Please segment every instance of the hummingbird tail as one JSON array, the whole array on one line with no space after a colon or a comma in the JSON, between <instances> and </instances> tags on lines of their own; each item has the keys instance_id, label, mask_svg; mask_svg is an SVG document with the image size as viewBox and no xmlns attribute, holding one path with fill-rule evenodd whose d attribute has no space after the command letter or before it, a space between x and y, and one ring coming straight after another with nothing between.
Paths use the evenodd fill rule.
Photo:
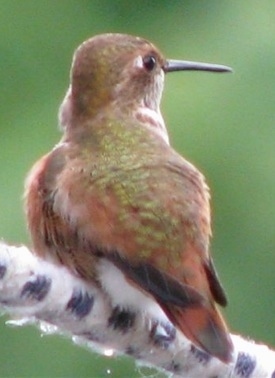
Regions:
<instances>
[{"instance_id":1,"label":"hummingbird tail","mask_svg":"<svg viewBox=\"0 0 275 378\"><path fill-rule=\"evenodd\" d=\"M173 324L178 327L187 338L196 345L217 358L226 363L230 362L233 347L228 330L223 319L218 310L214 307L209 309L202 305L187 308L183 308L169 304L166 306L162 304L162 307Z\"/></svg>"}]
</instances>

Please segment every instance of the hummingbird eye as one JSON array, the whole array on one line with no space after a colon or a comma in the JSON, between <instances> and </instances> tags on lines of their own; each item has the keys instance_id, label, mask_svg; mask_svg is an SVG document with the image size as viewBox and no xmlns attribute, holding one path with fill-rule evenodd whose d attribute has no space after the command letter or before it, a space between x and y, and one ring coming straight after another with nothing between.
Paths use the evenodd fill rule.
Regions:
<instances>
[{"instance_id":1,"label":"hummingbird eye","mask_svg":"<svg viewBox=\"0 0 275 378\"><path fill-rule=\"evenodd\" d=\"M143 64L145 68L149 71L151 71L155 68L156 64L156 58L154 56L150 55L146 55L143 59Z\"/></svg>"}]
</instances>

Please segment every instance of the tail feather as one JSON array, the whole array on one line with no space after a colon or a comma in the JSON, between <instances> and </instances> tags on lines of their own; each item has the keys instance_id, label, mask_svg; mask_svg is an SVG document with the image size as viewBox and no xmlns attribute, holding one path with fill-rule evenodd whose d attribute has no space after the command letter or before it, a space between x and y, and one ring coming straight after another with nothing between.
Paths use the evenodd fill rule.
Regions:
<instances>
[{"instance_id":1,"label":"tail feather","mask_svg":"<svg viewBox=\"0 0 275 378\"><path fill-rule=\"evenodd\" d=\"M232 350L233 348L229 333L223 320L218 310L214 307L209 309L203 306L196 306L188 308L182 308L177 306L171 305L166 306L162 304L162 307L173 324L176 325L187 338L196 345L217 358L226 363L230 362L232 355Z\"/></svg>"}]
</instances>

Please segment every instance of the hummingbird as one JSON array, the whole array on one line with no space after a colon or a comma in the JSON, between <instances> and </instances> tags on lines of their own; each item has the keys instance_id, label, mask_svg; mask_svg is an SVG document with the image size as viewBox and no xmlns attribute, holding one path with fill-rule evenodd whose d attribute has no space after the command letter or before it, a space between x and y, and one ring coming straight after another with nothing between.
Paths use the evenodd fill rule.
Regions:
<instances>
[{"instance_id":1,"label":"hummingbird","mask_svg":"<svg viewBox=\"0 0 275 378\"><path fill-rule=\"evenodd\" d=\"M115 307L146 313L152 311L164 316L197 347L226 363L231 360L232 344L227 326L217 306L227 305L227 299L215 269L209 247L211 232L210 195L205 179L198 169L170 147L167 129L160 111L160 103L166 74L176 71L194 70L216 72L230 72L230 68L222 65L166 59L154 45L145 39L129 35L109 33L95 36L82 43L76 50L72 62L69 88L59 110L59 122L64 134L60 142L34 165L26 179L25 190L25 209L34 252L43 258L65 266L88 282L94 283L106 293Z\"/></svg>"}]
</instances>

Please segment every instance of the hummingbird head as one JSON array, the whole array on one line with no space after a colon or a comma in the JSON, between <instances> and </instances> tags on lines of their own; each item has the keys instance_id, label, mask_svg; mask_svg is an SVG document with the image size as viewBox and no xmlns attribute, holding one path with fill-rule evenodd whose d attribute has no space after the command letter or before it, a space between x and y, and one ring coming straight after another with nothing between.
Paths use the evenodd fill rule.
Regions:
<instances>
[{"instance_id":1,"label":"hummingbird head","mask_svg":"<svg viewBox=\"0 0 275 378\"><path fill-rule=\"evenodd\" d=\"M102 34L87 40L78 47L74 55L71 71L71 84L59 112L61 126L67 127L74 123L74 119L79 118L83 119L97 116L104 107L111 104L116 108L121 109L125 112L132 112L139 108L145 109L161 116L159 110L164 81L164 74L169 72L183 70L204 70L220 72L229 70L229 67L184 61L166 60L157 48L151 43L141 38L123 34Z\"/></svg>"},{"instance_id":2,"label":"hummingbird head","mask_svg":"<svg viewBox=\"0 0 275 378\"><path fill-rule=\"evenodd\" d=\"M154 110L158 109L162 93L164 77L164 72L162 68L165 64L165 60L159 51L149 42L138 37L120 34L103 34L87 40L78 47L74 55L71 71L71 84L63 105L64 106L69 106L64 103L70 101L70 106L73 116L96 116L100 109L112 102L117 106L130 110L132 106L145 106ZM61 125L63 123L61 113Z\"/></svg>"}]
</instances>

